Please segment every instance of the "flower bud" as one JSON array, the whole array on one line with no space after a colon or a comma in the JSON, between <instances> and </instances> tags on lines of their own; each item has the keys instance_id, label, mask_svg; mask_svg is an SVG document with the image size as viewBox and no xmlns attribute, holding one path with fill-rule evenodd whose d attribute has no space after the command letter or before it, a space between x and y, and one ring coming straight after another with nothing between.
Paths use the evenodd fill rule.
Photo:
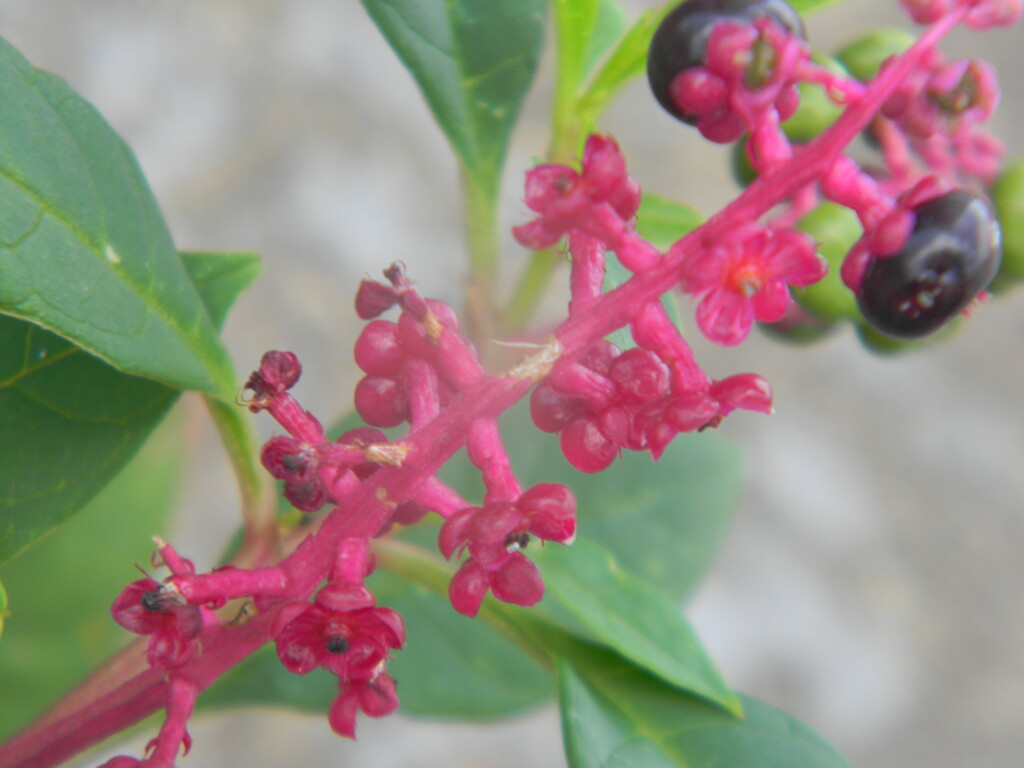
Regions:
<instances>
[{"instance_id":1,"label":"flower bud","mask_svg":"<svg viewBox=\"0 0 1024 768\"><path fill-rule=\"evenodd\" d=\"M362 319L367 320L375 318L396 304L399 297L398 292L393 288L374 281L362 280L356 295L355 304L357 315Z\"/></svg>"}]
</instances>

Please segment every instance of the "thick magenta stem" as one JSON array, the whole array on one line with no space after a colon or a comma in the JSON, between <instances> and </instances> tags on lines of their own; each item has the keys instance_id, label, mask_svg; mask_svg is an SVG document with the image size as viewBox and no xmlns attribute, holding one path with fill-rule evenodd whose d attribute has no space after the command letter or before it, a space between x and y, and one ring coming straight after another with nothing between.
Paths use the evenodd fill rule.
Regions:
<instances>
[{"instance_id":1,"label":"thick magenta stem","mask_svg":"<svg viewBox=\"0 0 1024 768\"><path fill-rule=\"evenodd\" d=\"M154 759L174 763L180 752L183 744L187 744L187 723L193 711L198 691L195 685L191 680L176 673L170 673L167 688L165 706L167 717L157 737L155 747L151 756Z\"/></svg>"},{"instance_id":2,"label":"thick magenta stem","mask_svg":"<svg viewBox=\"0 0 1024 768\"><path fill-rule=\"evenodd\" d=\"M522 489L512 470L510 460L502 442L496 418L483 418L475 421L471 424L466 443L467 453L474 466L480 470L485 487L485 504L500 501L514 501L521 495Z\"/></svg>"}]
</instances>

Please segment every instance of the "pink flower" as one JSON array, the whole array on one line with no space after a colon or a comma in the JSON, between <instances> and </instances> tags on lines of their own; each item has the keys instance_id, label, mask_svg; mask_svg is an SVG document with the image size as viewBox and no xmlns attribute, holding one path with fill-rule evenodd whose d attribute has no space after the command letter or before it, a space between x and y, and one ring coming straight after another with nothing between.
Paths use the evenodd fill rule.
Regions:
<instances>
[{"instance_id":1,"label":"pink flower","mask_svg":"<svg viewBox=\"0 0 1024 768\"><path fill-rule=\"evenodd\" d=\"M519 551L526 546L532 536L548 541L570 544L576 535L575 498L566 487L555 484L540 484L524 492L516 502L496 502L482 508L472 507L461 510L447 519L439 534L439 547L443 555L449 559L467 549L470 555L453 578L448 591L454 608L461 613L471 616L476 614L484 596L491 590L499 600L519 605L533 605L541 599L545 587L535 565Z\"/></svg>"},{"instance_id":2,"label":"pink flower","mask_svg":"<svg viewBox=\"0 0 1024 768\"><path fill-rule=\"evenodd\" d=\"M113 603L111 613L115 621L127 630L140 635L150 635L146 653L149 664L157 669L176 669L190 660L198 648L197 638L202 628L202 617L198 606L186 604L180 596L162 586L151 578L138 580L127 586Z\"/></svg>"},{"instance_id":3,"label":"pink flower","mask_svg":"<svg viewBox=\"0 0 1024 768\"><path fill-rule=\"evenodd\" d=\"M284 481L284 496L297 509L308 512L316 511L327 502L328 496L319 473L319 454L315 447L291 436L275 436L264 445L261 454L261 462L272 476Z\"/></svg>"},{"instance_id":4,"label":"pink flower","mask_svg":"<svg viewBox=\"0 0 1024 768\"><path fill-rule=\"evenodd\" d=\"M633 219L640 203L640 188L626 172L625 161L615 141L609 136L596 134L589 137L585 147L580 173L567 166L552 164L538 166L527 172L525 200L527 206L540 215L531 222L513 229L514 236L525 247L537 250L553 246L572 229L583 231L611 245L620 239L623 222Z\"/></svg>"},{"instance_id":5,"label":"pink flower","mask_svg":"<svg viewBox=\"0 0 1024 768\"><path fill-rule=\"evenodd\" d=\"M575 499L567 487L556 484L540 484L524 492L516 502L500 502L489 504L483 508L471 507L459 511L446 520L439 534L439 547L443 555L449 559L467 548L472 556L485 565L503 562L509 552L526 546L531 535L544 540L567 544L571 543L575 535Z\"/></svg>"},{"instance_id":6,"label":"pink flower","mask_svg":"<svg viewBox=\"0 0 1024 768\"><path fill-rule=\"evenodd\" d=\"M791 301L788 285L809 285L821 279L827 271L827 263L816 253L813 242L806 236L793 230L774 230L758 228L714 245L710 249L696 253L683 261L681 285L684 291L702 297L697 313L698 325L709 339L723 345L736 345L746 338L755 320L770 323L781 319Z\"/></svg>"},{"instance_id":7,"label":"pink flower","mask_svg":"<svg viewBox=\"0 0 1024 768\"><path fill-rule=\"evenodd\" d=\"M405 626L399 614L389 608L363 607L346 611L339 611L316 603L308 605L282 627L275 635L277 653L283 665L296 674L306 674L318 667L326 668L344 680L367 680L377 674L388 657L390 649L400 649L405 643Z\"/></svg>"},{"instance_id":8,"label":"pink flower","mask_svg":"<svg viewBox=\"0 0 1024 768\"><path fill-rule=\"evenodd\" d=\"M334 732L344 737L354 739L356 716L359 710L371 717L377 718L392 714L399 706L395 681L387 674L383 672L371 679L352 683L340 682L338 695L332 704L328 716L329 724Z\"/></svg>"},{"instance_id":9,"label":"pink flower","mask_svg":"<svg viewBox=\"0 0 1024 768\"><path fill-rule=\"evenodd\" d=\"M294 386L300 377L302 369L296 355L292 352L271 350L263 355L259 369L252 373L246 383L245 389L253 391L253 396L248 405L251 412L256 413L268 407L275 397Z\"/></svg>"},{"instance_id":10,"label":"pink flower","mask_svg":"<svg viewBox=\"0 0 1024 768\"><path fill-rule=\"evenodd\" d=\"M502 602L523 606L535 605L543 597L544 583L535 564L519 551L507 552L505 557L491 562L487 568L470 557L465 561L452 579L449 586L449 596L454 609L464 615L472 617L476 615L484 597L489 590Z\"/></svg>"}]
</instances>

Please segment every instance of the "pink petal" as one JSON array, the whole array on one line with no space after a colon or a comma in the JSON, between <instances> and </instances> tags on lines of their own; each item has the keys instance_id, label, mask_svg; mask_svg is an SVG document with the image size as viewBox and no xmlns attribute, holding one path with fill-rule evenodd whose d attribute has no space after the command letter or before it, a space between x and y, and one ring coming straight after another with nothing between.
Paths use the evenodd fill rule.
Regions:
<instances>
[{"instance_id":1,"label":"pink petal","mask_svg":"<svg viewBox=\"0 0 1024 768\"><path fill-rule=\"evenodd\" d=\"M522 606L528 606L536 604L543 597L544 589L544 583L537 568L532 561L520 552L516 552L504 566L494 575L491 585L495 597L505 602Z\"/></svg>"},{"instance_id":2,"label":"pink petal","mask_svg":"<svg viewBox=\"0 0 1024 768\"><path fill-rule=\"evenodd\" d=\"M571 541L575 535L576 527L576 501L571 491L561 484L542 484L533 487L524 493L517 502L519 507L530 520L529 529L530 533L544 540L562 542Z\"/></svg>"},{"instance_id":3,"label":"pink petal","mask_svg":"<svg viewBox=\"0 0 1024 768\"><path fill-rule=\"evenodd\" d=\"M734 375L722 380L713 383L711 393L721 404L722 414L725 415L738 408L769 414L773 411L771 386L764 378L756 374L746 373Z\"/></svg>"},{"instance_id":4,"label":"pink petal","mask_svg":"<svg viewBox=\"0 0 1024 768\"><path fill-rule=\"evenodd\" d=\"M625 161L615 141L609 135L593 134L588 137L585 147L582 164L582 171L588 194L597 200L606 201L626 179L626 168Z\"/></svg>"},{"instance_id":5,"label":"pink petal","mask_svg":"<svg viewBox=\"0 0 1024 768\"><path fill-rule=\"evenodd\" d=\"M466 561L452 579L449 586L449 598L456 611L464 615L472 617L476 615L483 599L490 587L492 574L471 559Z\"/></svg>"},{"instance_id":6,"label":"pink petal","mask_svg":"<svg viewBox=\"0 0 1024 768\"><path fill-rule=\"evenodd\" d=\"M552 164L548 164L535 167L526 173L525 194L525 203L532 210L539 213L544 213L550 205L573 189L579 180L579 175L572 169L562 165Z\"/></svg>"},{"instance_id":7,"label":"pink petal","mask_svg":"<svg viewBox=\"0 0 1024 768\"><path fill-rule=\"evenodd\" d=\"M818 281L826 274L828 269L827 262L817 253L813 243L806 235L789 230L776 233L774 246L768 258L770 274L792 285L808 285Z\"/></svg>"},{"instance_id":8,"label":"pink petal","mask_svg":"<svg viewBox=\"0 0 1024 768\"><path fill-rule=\"evenodd\" d=\"M750 300L735 291L724 288L716 288L709 292L698 307L696 314L698 325L708 338L717 343L730 346L741 343L748 335L754 319L752 306Z\"/></svg>"},{"instance_id":9,"label":"pink petal","mask_svg":"<svg viewBox=\"0 0 1024 768\"><path fill-rule=\"evenodd\" d=\"M355 739L355 725L359 702L359 690L349 687L335 698L328 713L328 721L331 728L335 733L346 738Z\"/></svg>"},{"instance_id":10,"label":"pink petal","mask_svg":"<svg viewBox=\"0 0 1024 768\"><path fill-rule=\"evenodd\" d=\"M381 673L376 679L361 686L359 698L361 708L366 715L376 718L383 717L396 711L399 705L395 682L387 673Z\"/></svg>"},{"instance_id":11,"label":"pink petal","mask_svg":"<svg viewBox=\"0 0 1024 768\"><path fill-rule=\"evenodd\" d=\"M513 227L512 232L517 242L524 247L533 250L541 250L557 244L564 234L563 230L550 227L543 219L539 218L524 225Z\"/></svg>"},{"instance_id":12,"label":"pink petal","mask_svg":"<svg viewBox=\"0 0 1024 768\"><path fill-rule=\"evenodd\" d=\"M463 548L469 540L468 529L473 517L480 509L475 507L467 507L451 515L442 526L439 535L438 543L439 549L443 556L449 560Z\"/></svg>"},{"instance_id":13,"label":"pink petal","mask_svg":"<svg viewBox=\"0 0 1024 768\"><path fill-rule=\"evenodd\" d=\"M791 301L788 287L782 280L772 279L767 281L757 293L750 300L755 319L761 322L770 323L778 321L784 316Z\"/></svg>"}]
</instances>

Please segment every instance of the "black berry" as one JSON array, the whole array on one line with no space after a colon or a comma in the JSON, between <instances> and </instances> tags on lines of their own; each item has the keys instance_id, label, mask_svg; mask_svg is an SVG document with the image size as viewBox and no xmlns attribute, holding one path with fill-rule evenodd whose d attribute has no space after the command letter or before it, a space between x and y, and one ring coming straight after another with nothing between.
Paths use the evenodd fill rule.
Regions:
<instances>
[{"instance_id":1,"label":"black berry","mask_svg":"<svg viewBox=\"0 0 1024 768\"><path fill-rule=\"evenodd\" d=\"M691 124L695 124L695 119L681 111L671 98L670 89L673 80L685 69L704 65L709 35L718 22L749 23L760 17L768 17L795 34L806 37L801 17L783 0L685 0L665 17L655 32L649 49L647 66L648 78L652 92L664 109L678 119Z\"/></svg>"},{"instance_id":2,"label":"black berry","mask_svg":"<svg viewBox=\"0 0 1024 768\"><path fill-rule=\"evenodd\" d=\"M872 259L867 268L857 298L861 312L872 327L891 337L907 339L919 338L934 332L968 306L989 283L998 271L1001 257L1000 230L991 207L983 197L964 191L954 191L919 205L914 211L916 219L913 230L902 250L892 257Z\"/></svg>"}]
</instances>

